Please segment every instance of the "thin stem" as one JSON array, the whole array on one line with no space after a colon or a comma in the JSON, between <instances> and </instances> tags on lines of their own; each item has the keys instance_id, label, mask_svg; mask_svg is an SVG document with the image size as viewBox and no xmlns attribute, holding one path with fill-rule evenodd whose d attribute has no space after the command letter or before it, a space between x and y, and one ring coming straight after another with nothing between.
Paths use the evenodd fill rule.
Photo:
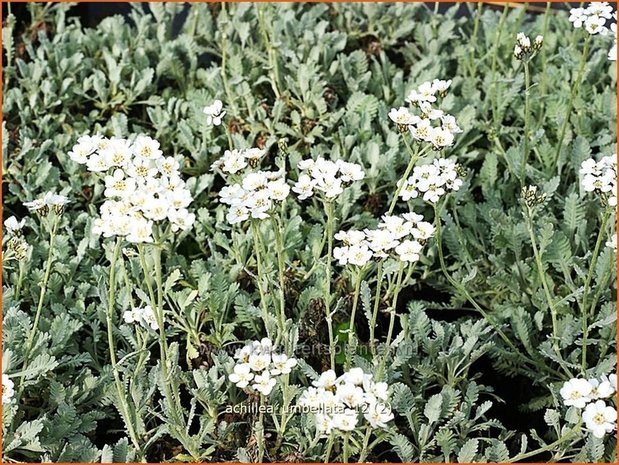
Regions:
<instances>
[{"instance_id":1,"label":"thin stem","mask_svg":"<svg viewBox=\"0 0 619 465\"><path fill-rule=\"evenodd\" d=\"M587 61L591 35L587 34L586 36L580 63L575 79L570 90L570 94L566 108L564 112L564 118L557 143L557 147L555 157L555 164L557 167L559 177L561 173L560 157L564 139L569 122L571 113L573 109L573 101L580 87Z\"/></svg>"},{"instance_id":2,"label":"thin stem","mask_svg":"<svg viewBox=\"0 0 619 465\"><path fill-rule=\"evenodd\" d=\"M579 431L581 427L581 420L577 424L564 435L559 438L555 441L542 447L532 451L525 453L519 454L505 461L509 463L519 462L527 458L552 450L575 434L575 433Z\"/></svg>"},{"instance_id":3,"label":"thin stem","mask_svg":"<svg viewBox=\"0 0 619 465\"><path fill-rule=\"evenodd\" d=\"M588 330L587 323L589 310L587 307L587 300L589 296L590 287L594 271L596 266L605 232L607 223L610 215L607 209L603 214L600 228L594 249L586 279L584 285L582 304L582 329L583 333L582 338L582 367L583 373L586 373L587 366L587 362L586 358L587 354L587 344Z\"/></svg>"},{"instance_id":4,"label":"thin stem","mask_svg":"<svg viewBox=\"0 0 619 465\"><path fill-rule=\"evenodd\" d=\"M354 333L355 322L356 312L360 291L361 280L362 272L360 268L356 267L355 272L355 286L352 305L350 320L349 329L349 347L351 347ZM348 360L347 356L347 367L350 367L351 360Z\"/></svg>"},{"instance_id":5,"label":"thin stem","mask_svg":"<svg viewBox=\"0 0 619 465\"><path fill-rule=\"evenodd\" d=\"M525 59L523 63L524 67L525 83L525 97L524 120L524 145L522 157L521 187L524 187L526 176L526 170L529 154L530 127L529 129L530 111L530 72L528 59Z\"/></svg>"},{"instance_id":6,"label":"thin stem","mask_svg":"<svg viewBox=\"0 0 619 465\"><path fill-rule=\"evenodd\" d=\"M273 226L276 242L276 249L278 264L279 293L280 307L280 313L279 318L281 337L286 339L285 326L286 317L285 310L285 269L284 246L282 235L281 223L278 218L272 215L273 222Z\"/></svg>"},{"instance_id":7,"label":"thin stem","mask_svg":"<svg viewBox=\"0 0 619 465\"><path fill-rule=\"evenodd\" d=\"M422 151L418 149L418 150L414 152L409 143L407 139L405 134L401 134L403 139L410 156L409 162L404 174L400 180L397 187L395 196L393 197L388 210L387 214L390 215L392 214L394 210L405 183L414 167L415 163L419 158Z\"/></svg>"},{"instance_id":8,"label":"thin stem","mask_svg":"<svg viewBox=\"0 0 619 465\"><path fill-rule=\"evenodd\" d=\"M558 354L559 351L557 339L559 338L557 319L557 313L551 293L548 285L542 260L533 229L532 219L532 213L529 207L527 207L527 227L530 237L539 278L541 282L549 308L550 308L553 328L553 346Z\"/></svg>"},{"instance_id":9,"label":"thin stem","mask_svg":"<svg viewBox=\"0 0 619 465\"><path fill-rule=\"evenodd\" d=\"M396 282L396 285L390 311L390 320L385 345L385 349L380 361L376 377L380 380L383 374L387 359L389 357L391 340L392 339L395 322L397 302L401 288L404 269L404 262L400 261Z\"/></svg>"},{"instance_id":10,"label":"thin stem","mask_svg":"<svg viewBox=\"0 0 619 465\"><path fill-rule=\"evenodd\" d=\"M50 232L48 255L46 261L45 270L41 287L33 325L26 342L26 348L24 354L23 371L25 372L28 366L35 338L38 331L39 324L42 308L47 290L47 286L51 273L51 267L53 262L54 244L59 219L54 219ZM22 375L18 394L16 398L20 399L23 392L23 375Z\"/></svg>"},{"instance_id":11,"label":"thin stem","mask_svg":"<svg viewBox=\"0 0 619 465\"><path fill-rule=\"evenodd\" d=\"M384 278L383 262L382 259L379 259L377 270L377 281L374 302L372 317L369 327L369 334L370 332L369 340L371 353L376 356L375 332L375 328L378 314L380 299L383 278Z\"/></svg>"},{"instance_id":12,"label":"thin stem","mask_svg":"<svg viewBox=\"0 0 619 465\"><path fill-rule=\"evenodd\" d=\"M15 300L18 301L21 290L24 275L25 269L25 259L21 259L23 260L19 260L18 269L18 274L16 286L15 291Z\"/></svg>"},{"instance_id":13,"label":"thin stem","mask_svg":"<svg viewBox=\"0 0 619 465\"><path fill-rule=\"evenodd\" d=\"M260 243L259 234L255 220L251 220L251 225L252 232L255 249L257 268L257 279L256 279L261 301L262 315L265 328L267 332L267 336L271 338L270 329L268 314L268 307L265 292L263 288L263 269L259 244Z\"/></svg>"},{"instance_id":14,"label":"thin stem","mask_svg":"<svg viewBox=\"0 0 619 465\"><path fill-rule=\"evenodd\" d=\"M350 434L351 433L347 432L344 434L343 453L343 463L348 463L349 457L349 444Z\"/></svg>"},{"instance_id":15,"label":"thin stem","mask_svg":"<svg viewBox=\"0 0 619 465\"><path fill-rule=\"evenodd\" d=\"M264 436L264 399L264 395L260 393L259 416L255 429L255 433L258 449L257 463L262 463L263 461L265 449Z\"/></svg>"},{"instance_id":16,"label":"thin stem","mask_svg":"<svg viewBox=\"0 0 619 465\"><path fill-rule=\"evenodd\" d=\"M141 457L143 455L134 426L123 383L121 381L116 354L115 340L113 332L113 321L115 310L116 288L116 266L120 255L122 242L122 238L117 238L110 266L106 320L107 328L107 336L111 362L121 414L127 427L129 435L133 444Z\"/></svg>"},{"instance_id":17,"label":"thin stem","mask_svg":"<svg viewBox=\"0 0 619 465\"><path fill-rule=\"evenodd\" d=\"M335 341L332 321L331 306L331 284L332 270L333 240L334 218L334 209L333 202L329 201L325 201L325 207L327 218L326 230L327 240L327 252L325 278L325 310L328 329L330 357L331 369L335 369Z\"/></svg>"}]
</instances>

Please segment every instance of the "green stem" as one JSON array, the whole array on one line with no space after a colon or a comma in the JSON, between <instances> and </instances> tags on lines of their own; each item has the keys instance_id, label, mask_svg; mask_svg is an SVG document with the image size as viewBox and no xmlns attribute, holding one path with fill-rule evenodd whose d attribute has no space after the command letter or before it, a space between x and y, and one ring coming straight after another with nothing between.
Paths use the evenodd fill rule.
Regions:
<instances>
[{"instance_id":1,"label":"green stem","mask_svg":"<svg viewBox=\"0 0 619 465\"><path fill-rule=\"evenodd\" d=\"M385 349L382 355L377 372L376 378L380 380L383 374L388 356L389 358L391 339L392 339L395 322L396 312L396 308L398 299L402 284L402 280L404 268L404 262L400 261L396 282L396 285L390 311L390 319L385 345Z\"/></svg>"},{"instance_id":2,"label":"green stem","mask_svg":"<svg viewBox=\"0 0 619 465\"><path fill-rule=\"evenodd\" d=\"M263 269L260 251L260 245L259 234L255 220L251 220L251 226L255 250L257 269L257 284L260 296L262 312L262 316L265 328L268 337L271 337L269 321L268 315L269 315L266 296L263 286Z\"/></svg>"},{"instance_id":3,"label":"green stem","mask_svg":"<svg viewBox=\"0 0 619 465\"><path fill-rule=\"evenodd\" d=\"M280 313L279 317L280 331L281 332L280 336L286 341L285 323L286 319L285 308L286 303L285 300L285 268L284 245L282 234L281 222L274 216L272 216L273 222L273 226L276 242L276 249L278 264L279 295L280 305ZM286 344L283 345L287 348Z\"/></svg>"},{"instance_id":4,"label":"green stem","mask_svg":"<svg viewBox=\"0 0 619 465\"><path fill-rule=\"evenodd\" d=\"M529 125L530 115L530 72L528 59L525 59L523 63L524 67L525 83L525 97L524 120L524 145L522 157L521 187L524 187L526 179L526 169L529 155L530 131Z\"/></svg>"},{"instance_id":5,"label":"green stem","mask_svg":"<svg viewBox=\"0 0 619 465\"><path fill-rule=\"evenodd\" d=\"M259 415L257 423L255 427L255 433L256 441L258 446L258 450L257 463L262 463L263 461L265 449L264 436L264 411L263 413L264 400L265 398L263 394L260 394Z\"/></svg>"},{"instance_id":6,"label":"green stem","mask_svg":"<svg viewBox=\"0 0 619 465\"><path fill-rule=\"evenodd\" d=\"M564 118L557 143L557 147L555 157L555 165L557 166L558 174L560 177L562 165L560 163L560 159L563 143L573 107L573 101L580 87L587 61L591 35L587 34L584 45L580 63L575 79L570 90L570 94L566 108L564 112Z\"/></svg>"},{"instance_id":7,"label":"green stem","mask_svg":"<svg viewBox=\"0 0 619 465\"><path fill-rule=\"evenodd\" d=\"M110 266L107 309L106 318L108 344L112 368L118 399L120 404L119 408L124 421L127 427L130 438L139 455L143 458L143 454L139 442L134 426L133 420L123 384L120 377L116 355L115 340L113 330L113 320L115 311L116 287L116 266L120 255L122 242L122 238L117 238Z\"/></svg>"},{"instance_id":8,"label":"green stem","mask_svg":"<svg viewBox=\"0 0 619 465\"><path fill-rule=\"evenodd\" d=\"M580 421L564 435L559 438L555 441L540 448L526 453L519 454L507 460L506 459L506 463L512 463L519 462L530 457L552 450L568 439L581 429L581 421Z\"/></svg>"},{"instance_id":9,"label":"green stem","mask_svg":"<svg viewBox=\"0 0 619 465\"><path fill-rule=\"evenodd\" d=\"M557 311L554 304L554 300L551 295L549 286L546 279L546 274L540 252L535 237L535 233L533 229L532 218L532 212L528 206L526 215L527 223L527 227L530 237L537 269L538 269L538 276L542 285L549 309L550 307L553 330L553 346L560 358L560 352L557 341L559 337L557 317Z\"/></svg>"},{"instance_id":10,"label":"green stem","mask_svg":"<svg viewBox=\"0 0 619 465\"><path fill-rule=\"evenodd\" d=\"M326 273L325 271L325 310L328 329L330 359L331 369L335 369L335 341L332 321L331 306L331 287L332 267L333 243L334 215L334 207L331 201L325 201L325 207L327 218L326 228L327 242Z\"/></svg>"},{"instance_id":11,"label":"green stem","mask_svg":"<svg viewBox=\"0 0 619 465\"><path fill-rule=\"evenodd\" d=\"M19 299L20 294L25 270L25 259L21 260L19 260L18 269L18 274L16 286L15 291L15 301L18 301Z\"/></svg>"},{"instance_id":12,"label":"green stem","mask_svg":"<svg viewBox=\"0 0 619 465\"><path fill-rule=\"evenodd\" d=\"M372 315L372 319L369 326L369 331L370 335L369 338L370 348L372 355L376 356L376 350L375 329L379 308L382 283L384 276L383 263L382 259L379 259L377 270L377 281L375 293L373 311Z\"/></svg>"},{"instance_id":13,"label":"green stem","mask_svg":"<svg viewBox=\"0 0 619 465\"><path fill-rule=\"evenodd\" d=\"M356 312L360 291L361 280L362 272L360 268L356 267L355 274L355 286L352 305L350 320L349 329L349 349L352 345L352 342L354 333ZM350 368L351 360L347 356L347 368Z\"/></svg>"},{"instance_id":14,"label":"green stem","mask_svg":"<svg viewBox=\"0 0 619 465\"><path fill-rule=\"evenodd\" d=\"M605 233L607 223L610 215L608 210L605 210L603 214L600 228L594 249L586 279L584 285L582 304L582 329L583 333L582 338L582 367L583 373L586 373L587 366L587 362L586 358L587 354L587 345L588 329L587 325L589 309L587 307L587 300L589 296L590 287L599 254Z\"/></svg>"},{"instance_id":15,"label":"green stem","mask_svg":"<svg viewBox=\"0 0 619 465\"><path fill-rule=\"evenodd\" d=\"M48 255L46 261L44 276L41 285L39 297L32 328L27 338L22 371L25 372L30 361L30 357L36 335L38 332L39 322L44 301L47 290L47 286L51 273L51 267L53 262L54 244L59 219L55 219L51 228L50 231ZM15 397L19 400L23 392L23 376L22 374L18 395Z\"/></svg>"},{"instance_id":16,"label":"green stem","mask_svg":"<svg viewBox=\"0 0 619 465\"><path fill-rule=\"evenodd\" d=\"M387 215L391 215L394 210L405 183L414 167L415 164L421 155L422 151L418 149L414 153L407 139L405 134L401 134L403 139L410 156L410 159L404 174L400 180L397 187L395 196L393 197L388 210Z\"/></svg>"},{"instance_id":17,"label":"green stem","mask_svg":"<svg viewBox=\"0 0 619 465\"><path fill-rule=\"evenodd\" d=\"M351 433L347 432L344 434L343 453L343 463L348 463L349 457L349 444L350 434Z\"/></svg>"}]
</instances>

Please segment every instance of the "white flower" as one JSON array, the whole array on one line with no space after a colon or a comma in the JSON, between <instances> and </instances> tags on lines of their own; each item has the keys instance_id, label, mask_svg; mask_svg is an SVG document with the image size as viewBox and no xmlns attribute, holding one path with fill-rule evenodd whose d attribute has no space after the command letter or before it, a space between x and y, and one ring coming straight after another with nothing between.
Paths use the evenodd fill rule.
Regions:
<instances>
[{"instance_id":1,"label":"white flower","mask_svg":"<svg viewBox=\"0 0 619 465\"><path fill-rule=\"evenodd\" d=\"M353 245L348 250L348 262L352 265L361 266L365 266L372 258L373 254L366 245Z\"/></svg>"},{"instance_id":2,"label":"white flower","mask_svg":"<svg viewBox=\"0 0 619 465\"><path fill-rule=\"evenodd\" d=\"M433 128L429 135L429 140L436 149L440 149L446 147L452 146L454 141L454 135L450 130L438 127L439 128Z\"/></svg>"},{"instance_id":3,"label":"white flower","mask_svg":"<svg viewBox=\"0 0 619 465\"><path fill-rule=\"evenodd\" d=\"M316 414L315 419L316 427L317 431L327 435L331 434L334 426L334 422L332 418L328 415L322 414Z\"/></svg>"},{"instance_id":4,"label":"white flower","mask_svg":"<svg viewBox=\"0 0 619 465\"><path fill-rule=\"evenodd\" d=\"M132 157L132 148L127 140L114 138L109 140L105 148L99 151L99 155L105 159L105 164L107 165L108 169L112 167L124 167L128 164Z\"/></svg>"},{"instance_id":5,"label":"white flower","mask_svg":"<svg viewBox=\"0 0 619 465\"><path fill-rule=\"evenodd\" d=\"M585 28L589 34L594 35L596 34L605 35L609 32L606 26L606 19L602 17L594 15L591 15L586 19L584 24Z\"/></svg>"},{"instance_id":6,"label":"white flower","mask_svg":"<svg viewBox=\"0 0 619 465\"><path fill-rule=\"evenodd\" d=\"M131 222L130 225L129 231L126 237L127 241L134 243L148 243L153 242L152 233L153 221L148 220L141 218L135 218L135 221Z\"/></svg>"},{"instance_id":7,"label":"white flower","mask_svg":"<svg viewBox=\"0 0 619 465\"><path fill-rule=\"evenodd\" d=\"M352 431L356 428L358 421L358 415L356 411L352 409L345 409L343 413L338 413L333 416L332 421L333 427L343 431Z\"/></svg>"},{"instance_id":8,"label":"white flower","mask_svg":"<svg viewBox=\"0 0 619 465\"><path fill-rule=\"evenodd\" d=\"M243 206L231 206L226 215L226 220L232 225L240 223L248 219L250 215L248 209Z\"/></svg>"},{"instance_id":9,"label":"white flower","mask_svg":"<svg viewBox=\"0 0 619 465\"><path fill-rule=\"evenodd\" d=\"M570 10L569 22L572 22L575 28L581 28L583 25L587 17L587 11L583 8L574 8Z\"/></svg>"},{"instance_id":10,"label":"white flower","mask_svg":"<svg viewBox=\"0 0 619 465\"><path fill-rule=\"evenodd\" d=\"M238 387L242 389L246 388L251 380L254 378L254 374L252 373L249 365L245 363L241 363L234 366L233 372L229 376L229 380L234 383Z\"/></svg>"},{"instance_id":11,"label":"white flower","mask_svg":"<svg viewBox=\"0 0 619 465\"><path fill-rule=\"evenodd\" d=\"M137 323L148 329L156 330L160 329L156 319L155 314L151 306L146 306L143 308L135 307L128 311L124 311L123 318L126 323Z\"/></svg>"},{"instance_id":12,"label":"white flower","mask_svg":"<svg viewBox=\"0 0 619 465\"><path fill-rule=\"evenodd\" d=\"M226 150L222 159L223 160L222 171L233 174L243 169L247 166L247 162L245 157L243 153L237 150Z\"/></svg>"},{"instance_id":13,"label":"white flower","mask_svg":"<svg viewBox=\"0 0 619 465\"><path fill-rule=\"evenodd\" d=\"M582 177L581 182L582 188L587 192L593 192L600 196L608 205L613 207L617 205L617 168L616 153L615 155L603 157L597 162L593 159L586 160L581 164L580 173Z\"/></svg>"},{"instance_id":14,"label":"white flower","mask_svg":"<svg viewBox=\"0 0 619 465\"><path fill-rule=\"evenodd\" d=\"M185 231L189 230L194 223L196 218L195 214L190 212L186 208L182 208L177 210L171 210L168 214L168 219L170 220L172 232L176 232L180 230Z\"/></svg>"},{"instance_id":15,"label":"white flower","mask_svg":"<svg viewBox=\"0 0 619 465\"><path fill-rule=\"evenodd\" d=\"M600 399L607 398L613 395L615 391L608 380L589 379L588 381L592 388L590 395L591 399Z\"/></svg>"},{"instance_id":16,"label":"white flower","mask_svg":"<svg viewBox=\"0 0 619 465\"><path fill-rule=\"evenodd\" d=\"M365 413L364 412L364 416L373 428L387 428L387 422L391 421L394 417L394 416L390 408L383 404L378 402L374 402L369 404Z\"/></svg>"},{"instance_id":17,"label":"white flower","mask_svg":"<svg viewBox=\"0 0 619 465\"><path fill-rule=\"evenodd\" d=\"M25 224L25 218L18 222L15 216L11 216L4 221L4 225L7 231L7 234L16 234L20 233Z\"/></svg>"},{"instance_id":18,"label":"white flower","mask_svg":"<svg viewBox=\"0 0 619 465\"><path fill-rule=\"evenodd\" d=\"M289 374L294 366L297 364L297 360L293 358L289 358L284 354L272 354L272 363L273 367L270 371L271 375L275 376L282 374Z\"/></svg>"},{"instance_id":19,"label":"white flower","mask_svg":"<svg viewBox=\"0 0 619 465\"><path fill-rule=\"evenodd\" d=\"M588 7L586 11L589 15L599 16L606 19L611 19L613 16L613 9L611 5L607 2L591 2Z\"/></svg>"},{"instance_id":20,"label":"white flower","mask_svg":"<svg viewBox=\"0 0 619 465\"><path fill-rule=\"evenodd\" d=\"M96 149L95 141L89 135L84 135L79 138L76 143L68 153L69 158L76 162L80 164L87 164L89 157Z\"/></svg>"},{"instance_id":21,"label":"white flower","mask_svg":"<svg viewBox=\"0 0 619 465\"><path fill-rule=\"evenodd\" d=\"M271 354L252 353L249 357L248 363L251 369L256 372L260 372L268 369L271 362Z\"/></svg>"},{"instance_id":22,"label":"white flower","mask_svg":"<svg viewBox=\"0 0 619 465\"><path fill-rule=\"evenodd\" d=\"M396 247L395 250L401 260L407 262L415 262L419 260L420 256L419 254L423 247L416 241L406 240Z\"/></svg>"},{"instance_id":23,"label":"white flower","mask_svg":"<svg viewBox=\"0 0 619 465\"><path fill-rule=\"evenodd\" d=\"M362 384L366 375L361 368L351 368L350 370L342 375L341 380L345 383L349 383L357 386Z\"/></svg>"},{"instance_id":24,"label":"white flower","mask_svg":"<svg viewBox=\"0 0 619 465\"><path fill-rule=\"evenodd\" d=\"M441 122L443 129L447 130L453 134L460 133L462 132L462 129L458 126L455 118L451 115L443 115L441 118Z\"/></svg>"},{"instance_id":25,"label":"white flower","mask_svg":"<svg viewBox=\"0 0 619 465\"><path fill-rule=\"evenodd\" d=\"M12 401L15 394L14 387L14 383L7 374L3 373L2 376L2 404L7 404Z\"/></svg>"},{"instance_id":26,"label":"white flower","mask_svg":"<svg viewBox=\"0 0 619 465\"><path fill-rule=\"evenodd\" d=\"M587 429L597 438L603 438L606 434L611 432L616 429L617 421L617 412L615 408L606 405L603 401L599 400L594 403L589 403L583 412L582 417L585 422Z\"/></svg>"},{"instance_id":27,"label":"white flower","mask_svg":"<svg viewBox=\"0 0 619 465\"><path fill-rule=\"evenodd\" d=\"M254 379L255 384L252 385L253 388L259 392L264 395L269 395L276 383L276 380L270 377L269 372L265 372L261 375L257 375Z\"/></svg>"},{"instance_id":28,"label":"white flower","mask_svg":"<svg viewBox=\"0 0 619 465\"><path fill-rule=\"evenodd\" d=\"M136 184L134 178L126 178L123 169L116 169L111 176L105 176L105 184L106 188L103 194L107 197L118 197L123 198L132 194L136 188Z\"/></svg>"},{"instance_id":29,"label":"white flower","mask_svg":"<svg viewBox=\"0 0 619 465\"><path fill-rule=\"evenodd\" d=\"M277 180L268 182L266 187L268 191L269 195L272 200L280 202L286 199L289 194L291 189L284 179L279 179Z\"/></svg>"},{"instance_id":30,"label":"white flower","mask_svg":"<svg viewBox=\"0 0 619 465\"><path fill-rule=\"evenodd\" d=\"M336 373L332 370L327 370L321 374L318 380L312 382L313 386L327 390L334 389L337 377Z\"/></svg>"},{"instance_id":31,"label":"white flower","mask_svg":"<svg viewBox=\"0 0 619 465\"><path fill-rule=\"evenodd\" d=\"M313 195L313 189L316 183L315 181L310 178L310 176L304 174L299 176L298 180L293 187L292 191L298 194L299 200L305 200Z\"/></svg>"},{"instance_id":32,"label":"white flower","mask_svg":"<svg viewBox=\"0 0 619 465\"><path fill-rule=\"evenodd\" d=\"M592 386L587 380L573 378L563 384L562 388L560 389L560 393L564 400L564 404L567 406L573 406L579 408L584 408L586 404L592 400L591 398Z\"/></svg>"},{"instance_id":33,"label":"white flower","mask_svg":"<svg viewBox=\"0 0 619 465\"><path fill-rule=\"evenodd\" d=\"M404 107L397 108L399 109L392 108L389 113L388 116L392 121L399 125L405 126L410 125L414 125L421 119L417 116L412 114L408 109Z\"/></svg>"},{"instance_id":34,"label":"white flower","mask_svg":"<svg viewBox=\"0 0 619 465\"><path fill-rule=\"evenodd\" d=\"M221 125L222 119L226 113L223 109L223 103L219 100L215 100L211 105L204 107L203 111L207 116L206 120L206 124L210 126L211 125L217 126Z\"/></svg>"},{"instance_id":35,"label":"white flower","mask_svg":"<svg viewBox=\"0 0 619 465\"><path fill-rule=\"evenodd\" d=\"M434 93L444 94L449 88L452 82L451 80L444 80L434 79L432 83L432 89Z\"/></svg>"}]
</instances>

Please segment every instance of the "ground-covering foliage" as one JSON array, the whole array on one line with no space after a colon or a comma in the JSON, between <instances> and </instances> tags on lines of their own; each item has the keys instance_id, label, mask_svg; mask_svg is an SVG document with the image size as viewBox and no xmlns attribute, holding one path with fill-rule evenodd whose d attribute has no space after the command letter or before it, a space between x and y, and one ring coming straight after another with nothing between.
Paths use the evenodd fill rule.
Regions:
<instances>
[{"instance_id":1,"label":"ground-covering foliage","mask_svg":"<svg viewBox=\"0 0 619 465\"><path fill-rule=\"evenodd\" d=\"M3 458L7 461L272 461L448 461L615 461L616 393L616 34L612 7L600 2L571 11L528 12L521 6L456 5L442 12L424 4L133 4L130 15L105 18L95 29L82 28L67 4L32 4L30 24L18 25L10 14L4 21L3 144Z\"/></svg>"}]
</instances>

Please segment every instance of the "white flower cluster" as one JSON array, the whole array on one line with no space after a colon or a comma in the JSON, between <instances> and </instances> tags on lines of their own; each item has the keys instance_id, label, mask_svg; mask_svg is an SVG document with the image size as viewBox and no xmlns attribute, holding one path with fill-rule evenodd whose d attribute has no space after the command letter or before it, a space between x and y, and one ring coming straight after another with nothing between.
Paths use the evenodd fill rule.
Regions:
<instances>
[{"instance_id":1,"label":"white flower cluster","mask_svg":"<svg viewBox=\"0 0 619 465\"><path fill-rule=\"evenodd\" d=\"M214 162L212 166L213 170L219 169L225 173L231 174L235 174L245 168L249 165L253 168L257 167L261 158L265 155L266 151L258 148L249 148L251 149L233 150L226 150L221 158Z\"/></svg>"},{"instance_id":2,"label":"white flower cluster","mask_svg":"<svg viewBox=\"0 0 619 465\"><path fill-rule=\"evenodd\" d=\"M438 98L444 96L451 84L451 80L446 81L436 79L432 81L425 82L407 96L406 101L419 111L417 115L406 107L392 108L388 115L391 120L396 123L402 132L408 130L415 140L431 143L434 149L438 151L442 148L452 146L454 141L454 135L462 132L453 116L445 113L441 110L433 107Z\"/></svg>"},{"instance_id":3,"label":"white flower cluster","mask_svg":"<svg viewBox=\"0 0 619 465\"><path fill-rule=\"evenodd\" d=\"M2 404L7 404L12 401L15 394L14 387L14 382L10 379L8 375L3 373L2 376Z\"/></svg>"},{"instance_id":4,"label":"white flower cluster","mask_svg":"<svg viewBox=\"0 0 619 465\"><path fill-rule=\"evenodd\" d=\"M404 185L400 192L400 197L405 201L422 196L423 200L428 202L435 203L446 193L452 191L458 191L462 184L461 173L462 175L460 166L450 159L440 158L429 164L421 165L415 167L412 174L408 179L403 181Z\"/></svg>"},{"instance_id":5,"label":"white flower cluster","mask_svg":"<svg viewBox=\"0 0 619 465\"><path fill-rule=\"evenodd\" d=\"M608 56L609 60L617 61L617 11L613 12L613 7L607 2L591 2L587 8L574 8L570 10L569 22L572 22L575 28L580 28L584 27L587 32L592 35L598 34L603 36L608 35L609 29L614 37L613 45L609 51ZM610 26L607 25L610 20Z\"/></svg>"},{"instance_id":6,"label":"white flower cluster","mask_svg":"<svg viewBox=\"0 0 619 465\"><path fill-rule=\"evenodd\" d=\"M373 382L371 374L365 374L361 368L353 368L338 378L333 370L326 371L320 375L319 379L313 382L313 386L305 390L298 400L298 405L309 410L315 415L316 429L324 435L330 434L333 430L348 431L354 430L358 426L361 414L372 428L386 428L388 422L392 420L394 416L388 404L389 395L387 382Z\"/></svg>"},{"instance_id":7,"label":"white flower cluster","mask_svg":"<svg viewBox=\"0 0 619 465\"><path fill-rule=\"evenodd\" d=\"M212 104L205 107L203 111L207 116L206 120L206 124L210 126L211 125L218 126L222 124L222 120L226 113L223 109L223 103L219 100L215 100Z\"/></svg>"},{"instance_id":8,"label":"white flower cluster","mask_svg":"<svg viewBox=\"0 0 619 465\"><path fill-rule=\"evenodd\" d=\"M193 199L179 173L179 162L172 157L163 157L159 142L147 136L140 135L132 142L126 139L114 138L109 139L101 136L81 136L68 156L78 163L85 164L89 171L105 173L105 201L100 208L101 217L95 221L93 231L106 237L123 236L131 243L153 242L152 231L154 222L169 220L173 231L188 230L195 221L195 215L186 209Z\"/></svg>"},{"instance_id":9,"label":"white flower cluster","mask_svg":"<svg viewBox=\"0 0 619 465\"><path fill-rule=\"evenodd\" d=\"M237 361L232 373L229 376L229 380L236 384L237 387L244 389L254 390L264 395L269 395L276 384L276 377L280 375L289 374L296 365L297 360L275 352L272 341L268 338L264 338L260 341L254 341L238 350L234 357Z\"/></svg>"},{"instance_id":10,"label":"white flower cluster","mask_svg":"<svg viewBox=\"0 0 619 465\"><path fill-rule=\"evenodd\" d=\"M365 174L362 168L359 164L347 162L340 160L334 162L320 157L316 160L310 159L303 160L298 163L298 168L301 172L299 177L292 190L297 193L300 200L307 199L317 192L323 195L326 199L331 200L335 198L343 192L344 188L348 187L352 182L364 179Z\"/></svg>"},{"instance_id":11,"label":"white flower cluster","mask_svg":"<svg viewBox=\"0 0 619 465\"><path fill-rule=\"evenodd\" d=\"M603 399L607 399L613 397L617 390L617 377L614 373L608 376L603 376L599 379L588 379L574 378L564 383L559 393L562 397L566 406L572 406L579 409L584 409L582 417L588 430L597 438L601 438L616 429L617 423L617 412L614 407L606 405Z\"/></svg>"},{"instance_id":12,"label":"white flower cluster","mask_svg":"<svg viewBox=\"0 0 619 465\"><path fill-rule=\"evenodd\" d=\"M388 257L393 251L401 261L410 263L418 261L424 244L434 233L434 226L430 223L423 220L423 216L413 213L408 213L401 216L383 216L382 221L375 230L366 229L362 231L357 230L341 231L334 235L336 239L342 241L343 245L334 249L333 256L343 266L348 264L358 266L364 266L373 258L381 259Z\"/></svg>"},{"instance_id":13,"label":"white flower cluster","mask_svg":"<svg viewBox=\"0 0 619 465\"><path fill-rule=\"evenodd\" d=\"M522 32L517 34L516 43L514 47L514 55L518 60L522 60L526 58L532 58L537 52L541 47L543 43L543 36L539 35L531 42L530 38Z\"/></svg>"},{"instance_id":14,"label":"white flower cluster","mask_svg":"<svg viewBox=\"0 0 619 465\"><path fill-rule=\"evenodd\" d=\"M615 25L616 23L616 12L614 13L611 5L607 2L591 2L587 8L574 8L570 10L569 22L572 22L575 28L580 28L584 27L587 32L592 35L598 34L603 35L608 34L608 28L606 25L608 20L615 19Z\"/></svg>"},{"instance_id":15,"label":"white flower cluster","mask_svg":"<svg viewBox=\"0 0 619 465\"><path fill-rule=\"evenodd\" d=\"M128 311L125 311L123 315L124 321L129 324L136 323L141 325L147 329L158 330L159 326L156 320L155 314L151 306L148 305L143 308L135 307Z\"/></svg>"},{"instance_id":16,"label":"white flower cluster","mask_svg":"<svg viewBox=\"0 0 619 465\"><path fill-rule=\"evenodd\" d=\"M58 214L62 213L66 204L69 202L67 197L50 192L48 192L42 197L30 202L24 202L24 205L31 211L37 213L42 216L46 216L50 210Z\"/></svg>"},{"instance_id":17,"label":"white flower cluster","mask_svg":"<svg viewBox=\"0 0 619 465\"><path fill-rule=\"evenodd\" d=\"M230 224L240 223L250 218L263 219L268 218L273 207L287 198L290 192L290 187L284 179L284 171L273 172L259 171L246 174L240 183L223 187L219 194L221 202L230 206L229 210L226 216L227 220Z\"/></svg>"},{"instance_id":18,"label":"white flower cluster","mask_svg":"<svg viewBox=\"0 0 619 465\"><path fill-rule=\"evenodd\" d=\"M586 160L581 164L580 173L582 177L581 183L584 190L588 192L595 192L607 201L608 205L615 207L617 204L617 161L616 154L604 157L598 162L591 158Z\"/></svg>"}]
</instances>

